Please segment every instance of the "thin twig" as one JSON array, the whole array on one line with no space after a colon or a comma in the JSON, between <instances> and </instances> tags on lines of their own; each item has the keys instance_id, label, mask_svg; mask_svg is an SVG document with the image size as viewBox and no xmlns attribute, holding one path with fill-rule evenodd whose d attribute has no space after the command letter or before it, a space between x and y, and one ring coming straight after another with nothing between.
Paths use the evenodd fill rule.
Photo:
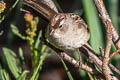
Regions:
<instances>
[{"instance_id":1,"label":"thin twig","mask_svg":"<svg viewBox=\"0 0 120 80\"><path fill-rule=\"evenodd\" d=\"M101 57L103 58L104 57L104 53L105 53L103 48L100 47L99 50L100 48ZM103 59L102 58L102 60L103 60Z\"/></svg>"},{"instance_id":2,"label":"thin twig","mask_svg":"<svg viewBox=\"0 0 120 80\"><path fill-rule=\"evenodd\" d=\"M120 49L117 50L111 54L109 58L111 59L114 55L115 56L119 51L120 53Z\"/></svg>"},{"instance_id":3,"label":"thin twig","mask_svg":"<svg viewBox=\"0 0 120 80\"><path fill-rule=\"evenodd\" d=\"M107 23L106 21L107 27L106 31L107 30L106 32L107 36L107 42L105 52L105 56L104 54L105 59L105 63L108 64L109 59L109 55L111 47L112 41L112 34L111 23L108 21Z\"/></svg>"},{"instance_id":4,"label":"thin twig","mask_svg":"<svg viewBox=\"0 0 120 80\"><path fill-rule=\"evenodd\" d=\"M120 75L120 70L115 67L115 66L110 63L109 64L109 65L113 71L114 71ZM99 58L102 60L103 60L103 57L100 56Z\"/></svg>"},{"instance_id":5,"label":"thin twig","mask_svg":"<svg viewBox=\"0 0 120 80\"><path fill-rule=\"evenodd\" d=\"M30 11L26 10L22 8L21 7L20 11L30 14Z\"/></svg>"},{"instance_id":6,"label":"thin twig","mask_svg":"<svg viewBox=\"0 0 120 80\"><path fill-rule=\"evenodd\" d=\"M111 70L113 70L120 75L120 70L119 70L114 66L111 64L108 65L113 69Z\"/></svg>"},{"instance_id":7,"label":"thin twig","mask_svg":"<svg viewBox=\"0 0 120 80\"><path fill-rule=\"evenodd\" d=\"M108 64L109 60L109 56L112 43L112 36L111 23L108 21L106 21L107 29L106 27L107 31L106 30L107 38L107 42L106 46L105 53L103 60L103 73L105 74L106 80L111 80L112 79L111 72L107 69L109 68Z\"/></svg>"},{"instance_id":8,"label":"thin twig","mask_svg":"<svg viewBox=\"0 0 120 80\"><path fill-rule=\"evenodd\" d=\"M108 26L107 29L107 43L105 53L103 60L103 73L105 74L106 80L111 80L112 79L111 72L108 70L109 68L108 64L109 60L109 55L111 47L112 41L112 33L111 26ZM109 25L109 24L108 23L108 25Z\"/></svg>"}]
</instances>

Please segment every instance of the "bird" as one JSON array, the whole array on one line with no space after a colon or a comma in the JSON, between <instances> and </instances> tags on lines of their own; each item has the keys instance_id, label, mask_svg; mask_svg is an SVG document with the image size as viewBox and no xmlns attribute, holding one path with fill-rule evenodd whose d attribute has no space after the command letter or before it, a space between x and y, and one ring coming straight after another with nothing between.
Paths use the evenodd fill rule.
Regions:
<instances>
[{"instance_id":1,"label":"bird","mask_svg":"<svg viewBox=\"0 0 120 80\"><path fill-rule=\"evenodd\" d=\"M49 26L47 30L47 37L50 43L56 47L62 50L73 50L79 48L85 44L86 44L90 37L90 33L86 23L85 22L79 15L72 13L59 13L55 15L51 18Z\"/></svg>"},{"instance_id":2,"label":"bird","mask_svg":"<svg viewBox=\"0 0 120 80\"><path fill-rule=\"evenodd\" d=\"M49 25L46 31L46 37L47 37L49 42L54 46L59 49L64 50L73 50L79 48L85 44L86 44L90 37L90 32L88 28L86 23L85 22L79 15L72 13L57 13L53 10L43 3L36 0L23 0L23 4L28 6L37 11L38 13L43 14L44 17L49 20Z\"/></svg>"}]
</instances>

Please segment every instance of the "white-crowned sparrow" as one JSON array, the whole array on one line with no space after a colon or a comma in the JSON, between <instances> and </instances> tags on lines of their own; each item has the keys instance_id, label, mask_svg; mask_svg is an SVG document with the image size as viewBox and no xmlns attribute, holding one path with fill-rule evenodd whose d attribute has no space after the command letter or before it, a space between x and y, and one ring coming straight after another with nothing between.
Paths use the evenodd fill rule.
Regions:
<instances>
[{"instance_id":1,"label":"white-crowned sparrow","mask_svg":"<svg viewBox=\"0 0 120 80\"><path fill-rule=\"evenodd\" d=\"M23 3L28 6L32 8L44 16L48 19L49 19L50 23L48 28L47 31L47 36L50 43L56 47L63 50L69 49L72 50L76 48L78 48L85 44L89 39L90 36L89 31L86 24L83 19L79 16L75 14L71 13L57 13L53 10L51 9L46 5L36 0L23 0Z\"/></svg>"},{"instance_id":2,"label":"white-crowned sparrow","mask_svg":"<svg viewBox=\"0 0 120 80\"><path fill-rule=\"evenodd\" d=\"M89 36L89 31L86 24L85 23L83 19L79 16L75 14L71 13L59 13L57 14L53 17L52 18L50 21L50 24L47 31L48 31L47 35L49 42L55 46L56 47L63 50L68 49L72 50L76 48L78 48L85 44L89 40L90 34Z\"/></svg>"}]
</instances>

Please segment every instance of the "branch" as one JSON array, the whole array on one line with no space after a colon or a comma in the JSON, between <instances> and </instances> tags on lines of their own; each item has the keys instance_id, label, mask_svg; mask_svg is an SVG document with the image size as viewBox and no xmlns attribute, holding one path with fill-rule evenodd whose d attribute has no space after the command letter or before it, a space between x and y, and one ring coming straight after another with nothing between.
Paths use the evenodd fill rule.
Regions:
<instances>
[{"instance_id":1,"label":"branch","mask_svg":"<svg viewBox=\"0 0 120 80\"><path fill-rule=\"evenodd\" d=\"M101 75L103 74L97 71L97 70L90 67L78 61L77 61L73 58L68 55L66 54L68 53L66 53L61 50L56 48L45 40L46 39L41 39L41 42L42 40L44 44L55 51L57 55L58 55L63 59L69 62L74 65L74 66L84 70L90 73L95 75L95 76L100 78L98 79L105 79L103 75Z\"/></svg>"},{"instance_id":2,"label":"branch","mask_svg":"<svg viewBox=\"0 0 120 80\"><path fill-rule=\"evenodd\" d=\"M120 47L119 49L112 53L109 58L111 59L114 55L115 56L119 51L120 53Z\"/></svg>"},{"instance_id":3,"label":"branch","mask_svg":"<svg viewBox=\"0 0 120 80\"><path fill-rule=\"evenodd\" d=\"M113 79L114 80L113 76L110 75L113 74L111 71L109 71L108 63L109 61L109 55L112 42L112 39L113 41L117 48L118 47L119 48L120 47L120 43L118 34L113 25L112 24L111 20L104 5L103 0L94 0L95 3L97 8L98 8L99 14L100 12L100 18L101 16L102 20L106 27L107 33L107 43L105 53L103 60L103 72L105 75L106 80L112 80ZM113 39L112 38L113 35Z\"/></svg>"},{"instance_id":4,"label":"branch","mask_svg":"<svg viewBox=\"0 0 120 80\"><path fill-rule=\"evenodd\" d=\"M106 80L112 80L112 78L111 74L112 74L110 70L109 72L109 66L108 65L109 59L109 55L111 47L112 41L112 33L111 26L108 26L107 31L107 43L105 53L103 60L103 73L105 74ZM109 24L108 23L108 25L109 25Z\"/></svg>"},{"instance_id":5,"label":"branch","mask_svg":"<svg viewBox=\"0 0 120 80\"><path fill-rule=\"evenodd\" d=\"M109 23L111 26L112 30L112 34L113 38L112 38L114 45L115 43L116 48L120 48L120 41L119 36L113 25L109 16L104 5L102 0L94 0L96 6L102 18L102 20L107 28L106 22L110 22Z\"/></svg>"},{"instance_id":6,"label":"branch","mask_svg":"<svg viewBox=\"0 0 120 80\"><path fill-rule=\"evenodd\" d=\"M103 65L103 63L101 59L96 56L96 52L94 52L94 51L89 44L85 44L84 46L80 48L80 52L81 51L83 55L87 57L87 60L88 58L90 62L92 62L97 65L100 70L102 69ZM113 80L119 80L117 78L112 72L108 66L107 70L111 75Z\"/></svg>"}]
</instances>

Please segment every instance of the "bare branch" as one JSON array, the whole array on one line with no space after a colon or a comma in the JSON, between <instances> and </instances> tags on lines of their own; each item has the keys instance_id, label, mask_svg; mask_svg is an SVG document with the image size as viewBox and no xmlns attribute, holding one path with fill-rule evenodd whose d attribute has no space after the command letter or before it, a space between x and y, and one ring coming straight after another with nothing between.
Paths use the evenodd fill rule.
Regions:
<instances>
[{"instance_id":1,"label":"bare branch","mask_svg":"<svg viewBox=\"0 0 120 80\"><path fill-rule=\"evenodd\" d=\"M108 22L106 22L107 28L107 33L106 31L107 35L107 41L105 53L103 60L103 73L105 74L106 80L111 80L112 79L111 72L109 72L108 67L109 69L108 65L109 59L109 55L111 47L112 41L112 35L111 24L108 20Z\"/></svg>"},{"instance_id":2,"label":"bare branch","mask_svg":"<svg viewBox=\"0 0 120 80\"><path fill-rule=\"evenodd\" d=\"M80 48L80 50L83 54L84 55L88 58L86 59L90 59L88 60L90 61L97 65L100 70L102 69L103 65L103 63L100 58L97 57L95 52L94 51L90 46L89 44L85 44L84 46ZM117 78L112 72L109 67L107 67L107 71L109 71L110 75L111 75L113 80L119 80Z\"/></svg>"},{"instance_id":3,"label":"bare branch","mask_svg":"<svg viewBox=\"0 0 120 80\"><path fill-rule=\"evenodd\" d=\"M120 70L119 70L114 66L111 64L108 65L113 69L111 70L113 70L119 74L120 76Z\"/></svg>"},{"instance_id":4,"label":"bare branch","mask_svg":"<svg viewBox=\"0 0 120 80\"><path fill-rule=\"evenodd\" d=\"M111 54L109 58L111 59L114 55L115 56L119 51L120 53L120 49L117 50Z\"/></svg>"},{"instance_id":5,"label":"bare branch","mask_svg":"<svg viewBox=\"0 0 120 80\"><path fill-rule=\"evenodd\" d=\"M107 43L105 53L103 60L103 73L105 74L106 80L112 80L113 79L114 80L113 76L110 75L113 74L110 70L109 72L108 61L109 63L109 55L112 42L112 34L113 36L113 42L114 42L117 48L119 46L120 47L119 45L116 45L116 43L119 43L120 42L119 39L118 41L119 37L113 26L110 18L104 5L103 0L94 0L95 3L97 7L103 22L105 24L107 32ZM117 40L116 38L117 35Z\"/></svg>"},{"instance_id":6,"label":"bare branch","mask_svg":"<svg viewBox=\"0 0 120 80\"><path fill-rule=\"evenodd\" d=\"M103 57L105 53L103 48L100 47L101 58L102 57ZM103 60L103 59L102 58L102 60Z\"/></svg>"},{"instance_id":7,"label":"bare branch","mask_svg":"<svg viewBox=\"0 0 120 80\"><path fill-rule=\"evenodd\" d=\"M117 32L112 24L111 20L106 10L106 8L105 8L102 0L94 0L94 1L99 12L101 16L104 23L109 22L111 23L109 23L111 26L112 30L112 34L113 38L112 39L116 47L116 48L120 48L120 41L119 36ZM105 23L106 27L108 26L106 25Z\"/></svg>"},{"instance_id":8,"label":"bare branch","mask_svg":"<svg viewBox=\"0 0 120 80\"><path fill-rule=\"evenodd\" d=\"M73 58L68 55L66 54L68 53L63 52L63 51L56 48L45 40L46 39L41 39L45 45L46 45L55 51L57 54L58 55L63 59L69 62L75 66L88 72L95 75L95 76L100 78L101 79L105 79L103 75L95 69L92 68L78 61L77 61Z\"/></svg>"}]
</instances>

